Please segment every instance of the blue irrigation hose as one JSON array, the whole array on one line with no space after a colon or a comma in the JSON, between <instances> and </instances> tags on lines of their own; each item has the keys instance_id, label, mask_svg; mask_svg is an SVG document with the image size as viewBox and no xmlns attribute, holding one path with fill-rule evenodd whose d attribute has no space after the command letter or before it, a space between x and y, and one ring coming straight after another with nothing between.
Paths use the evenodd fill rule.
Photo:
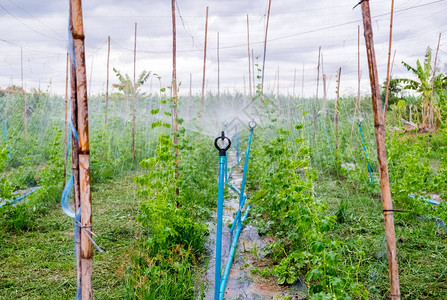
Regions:
<instances>
[{"instance_id":1,"label":"blue irrigation hose","mask_svg":"<svg viewBox=\"0 0 447 300\"><path fill-rule=\"evenodd\" d=\"M414 195L410 195L412 194L408 195L409 198L422 200L423 201L429 202L430 204L439 205L439 202L434 201L430 198L418 197Z\"/></svg>"},{"instance_id":2,"label":"blue irrigation hose","mask_svg":"<svg viewBox=\"0 0 447 300\"><path fill-rule=\"evenodd\" d=\"M9 145L7 143L6 127L6 123L4 122L2 122L2 127L4 138L5 143L7 147L8 153L8 155L7 153L9 159L11 159L10 150Z\"/></svg>"},{"instance_id":3,"label":"blue irrigation hose","mask_svg":"<svg viewBox=\"0 0 447 300\"><path fill-rule=\"evenodd\" d=\"M231 245L229 256L223 275L222 281L220 287L220 296L219 300L223 299L224 294L226 285L231 267L234 257L238 239L241 231L242 230L242 226L237 229ZM245 221L247 217L250 210L250 205L248 205L242 221Z\"/></svg>"},{"instance_id":4,"label":"blue irrigation hose","mask_svg":"<svg viewBox=\"0 0 447 300\"><path fill-rule=\"evenodd\" d=\"M30 190L29 192L24 195L18 197L10 201L8 201L0 205L0 207L1 207L7 204L13 204L26 198L33 193L39 189L37 188Z\"/></svg>"},{"instance_id":5,"label":"blue irrigation hose","mask_svg":"<svg viewBox=\"0 0 447 300\"><path fill-rule=\"evenodd\" d=\"M226 172L227 159L226 152L231 147L231 142L229 138L225 136L223 130L221 136L215 139L214 143L215 147L219 150L219 169L218 192L217 222L216 231L216 251L215 274L215 278L214 299L218 300L219 298L221 279L221 258L222 236L223 211L224 191L224 187ZM228 145L224 148L218 145L218 141L221 140L223 144L227 139Z\"/></svg>"},{"instance_id":6,"label":"blue irrigation hose","mask_svg":"<svg viewBox=\"0 0 447 300\"><path fill-rule=\"evenodd\" d=\"M324 132L325 133L327 142L330 147L332 153L333 149L333 148L330 142L329 135L328 137L327 131L325 125L321 119L319 114L318 117L318 119L323 128Z\"/></svg>"},{"instance_id":7,"label":"blue irrigation hose","mask_svg":"<svg viewBox=\"0 0 447 300\"><path fill-rule=\"evenodd\" d=\"M237 224L236 232L234 237L232 237L232 242L229 255L225 269L223 274L223 278L220 284L220 298L218 299L223 299L223 295L225 290L226 284L231 267L234 257L235 250L240 233L242 229L242 223L241 214L246 198L244 195L245 184L248 167L251 142L254 128L258 125L253 120L249 122L249 126L250 130L247 145L244 168L241 186L240 192L239 207L237 214L230 230L231 236ZM243 219L244 221L247 217L248 213L250 209L248 206Z\"/></svg>"},{"instance_id":8,"label":"blue irrigation hose","mask_svg":"<svg viewBox=\"0 0 447 300\"><path fill-rule=\"evenodd\" d=\"M367 162L368 171L370 179L370 182L373 183L373 180L371 168L368 157L365 140L364 139L363 133L361 125L361 121L360 120L358 121L359 129L360 133L362 142L363 149L365 153L365 155Z\"/></svg>"}]
</instances>

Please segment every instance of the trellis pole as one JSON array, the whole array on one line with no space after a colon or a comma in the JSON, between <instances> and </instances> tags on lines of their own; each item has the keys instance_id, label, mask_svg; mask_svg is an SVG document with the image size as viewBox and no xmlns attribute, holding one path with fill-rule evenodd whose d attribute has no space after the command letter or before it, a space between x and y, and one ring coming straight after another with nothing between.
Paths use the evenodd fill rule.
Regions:
<instances>
[{"instance_id":1,"label":"trellis pole","mask_svg":"<svg viewBox=\"0 0 447 300\"><path fill-rule=\"evenodd\" d=\"M352 143L352 137L354 128L354 124L356 123L355 119L357 111L358 108L359 110L360 98L360 85L361 81L360 62L360 24L358 27L358 51L357 60L358 64L357 68L358 82L357 96L355 104L354 114L353 121L351 129L350 139L350 143Z\"/></svg>"},{"instance_id":2,"label":"trellis pole","mask_svg":"<svg viewBox=\"0 0 447 300\"><path fill-rule=\"evenodd\" d=\"M383 115L384 113L384 122L386 126L386 119L388 106L389 96L390 76L391 53L392 41L393 24L394 6L394 0L391 0L391 5L390 22L389 43L388 53L386 83L386 92L384 108Z\"/></svg>"},{"instance_id":3,"label":"trellis pole","mask_svg":"<svg viewBox=\"0 0 447 300\"><path fill-rule=\"evenodd\" d=\"M136 112L136 91L137 87L136 78L136 50L137 40L136 42L137 36L137 22L135 22L134 44L134 58L133 79L132 100L132 149L133 161L135 161L135 132Z\"/></svg>"},{"instance_id":4,"label":"trellis pole","mask_svg":"<svg viewBox=\"0 0 447 300\"><path fill-rule=\"evenodd\" d=\"M107 62L107 71L106 88L106 95L105 112L105 124L107 124L108 105L109 95L109 70L110 52L110 36L108 36L108 45Z\"/></svg>"},{"instance_id":5,"label":"trellis pole","mask_svg":"<svg viewBox=\"0 0 447 300\"><path fill-rule=\"evenodd\" d=\"M89 151L88 110L87 87L87 83L85 59L85 51L82 9L82 0L70 0L72 23L71 30L74 46L74 52L76 64L76 101L73 102L76 110L77 124L77 128L79 139L79 144L75 147L78 151L79 173L79 179L78 183L81 211L79 228L80 236L80 258L81 272L80 277L82 291L81 292L81 300L88 300L93 299L92 292L92 263L93 253L90 233L85 228L91 229L92 223L91 194L90 184ZM76 158L74 154L73 162L75 163Z\"/></svg>"},{"instance_id":6,"label":"trellis pole","mask_svg":"<svg viewBox=\"0 0 447 300\"><path fill-rule=\"evenodd\" d=\"M253 95L252 93L253 89L252 88L252 79L251 68L250 51L250 42L249 25L249 17L247 13L247 45L248 57L248 61L249 83L250 93L250 97L251 99ZM253 85L254 83L254 77L253 79Z\"/></svg>"},{"instance_id":7,"label":"trellis pole","mask_svg":"<svg viewBox=\"0 0 447 300\"><path fill-rule=\"evenodd\" d=\"M337 93L336 97L335 116L335 121L336 139L336 160L338 155L337 151L339 146L338 140L339 142L339 108L340 90L341 72L341 68L340 66L338 73L338 78Z\"/></svg>"},{"instance_id":8,"label":"trellis pole","mask_svg":"<svg viewBox=\"0 0 447 300\"><path fill-rule=\"evenodd\" d=\"M203 123L204 106L205 86L206 65L206 61L207 43L207 39L208 19L208 13L209 9L207 5L206 10L206 16L205 29L204 48L204 52L203 69L202 84L201 103L201 111L202 117L201 115L202 123Z\"/></svg>"},{"instance_id":9,"label":"trellis pole","mask_svg":"<svg viewBox=\"0 0 447 300\"><path fill-rule=\"evenodd\" d=\"M264 45L263 60L262 73L261 94L263 94L264 84L264 79L265 63L266 57L267 39L268 33L269 21L271 6L271 0L269 0L268 9L266 26L265 33Z\"/></svg>"},{"instance_id":10,"label":"trellis pole","mask_svg":"<svg viewBox=\"0 0 447 300\"><path fill-rule=\"evenodd\" d=\"M172 0L172 15L173 49L172 57L173 61L172 78L172 83L173 101L174 107L173 122L174 136L173 141L174 139L175 163L175 178L178 178L179 174L179 161L178 138L177 134L178 130L178 124L177 119L178 113L177 108L178 102L177 89L176 66L176 28L175 5L175 0ZM176 190L177 195L179 195L179 189L177 185ZM179 202L177 199L177 207L181 207Z\"/></svg>"},{"instance_id":11,"label":"trellis pole","mask_svg":"<svg viewBox=\"0 0 447 300\"><path fill-rule=\"evenodd\" d=\"M398 269L396 242L394 223L393 206L390 188L387 162L386 158L385 135L385 125L382 113L379 82L373 39L373 33L371 23L370 7L369 2L364 0L359 3L361 3L365 40L368 62L371 90L372 104L373 108L377 153L380 176L380 183L383 202L383 209L385 225L385 230L387 245L390 287L390 295L391 299L396 300L400 299L400 293Z\"/></svg>"}]
</instances>

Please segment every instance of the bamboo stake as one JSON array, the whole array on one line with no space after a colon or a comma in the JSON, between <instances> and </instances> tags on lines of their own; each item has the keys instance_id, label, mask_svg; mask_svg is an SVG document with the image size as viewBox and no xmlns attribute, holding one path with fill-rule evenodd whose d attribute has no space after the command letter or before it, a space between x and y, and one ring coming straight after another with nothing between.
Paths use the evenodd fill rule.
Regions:
<instances>
[{"instance_id":1,"label":"bamboo stake","mask_svg":"<svg viewBox=\"0 0 447 300\"><path fill-rule=\"evenodd\" d=\"M373 107L375 131L377 150L378 163L380 174L380 183L383 202L383 208L388 255L389 274L390 284L390 293L391 299L395 300L400 299L400 294L398 268L396 243L393 213L393 207L390 189L386 156L385 137L385 126L383 116L381 110L381 106L380 91L373 39L369 1L361 1L365 41L367 53L369 71L371 88L372 103Z\"/></svg>"},{"instance_id":2,"label":"bamboo stake","mask_svg":"<svg viewBox=\"0 0 447 300\"><path fill-rule=\"evenodd\" d=\"M439 37L437 47L434 64L432 80L431 87L430 103L429 122L429 129L432 130L434 125L433 123L433 119L434 109L433 102L434 86L436 74L436 70L438 54L440 45L441 37L441 33L439 33Z\"/></svg>"},{"instance_id":3,"label":"bamboo stake","mask_svg":"<svg viewBox=\"0 0 447 300\"><path fill-rule=\"evenodd\" d=\"M134 58L133 79L132 100L132 153L133 161L135 161L135 156L136 158L135 151L135 132L136 112L136 90L137 86L136 81L136 60L137 30L137 22L135 22L134 46Z\"/></svg>"},{"instance_id":4,"label":"bamboo stake","mask_svg":"<svg viewBox=\"0 0 447 300\"><path fill-rule=\"evenodd\" d=\"M107 124L108 105L109 95L109 69L110 51L110 36L108 36L108 46L107 63L107 72L106 89L106 97L105 114L105 124Z\"/></svg>"},{"instance_id":5,"label":"bamboo stake","mask_svg":"<svg viewBox=\"0 0 447 300\"><path fill-rule=\"evenodd\" d=\"M67 114L68 106L68 83L69 73L68 75L69 67L69 54L67 50L66 61L66 72L65 93L65 109L64 130L64 141L65 149L64 153L66 153L69 146L67 143L68 141L68 131L67 126L68 112ZM66 183L67 158L66 154L64 160L64 187Z\"/></svg>"},{"instance_id":6,"label":"bamboo stake","mask_svg":"<svg viewBox=\"0 0 447 300\"><path fill-rule=\"evenodd\" d=\"M279 75L280 75L279 71L279 67L278 65L277 74L277 91L276 96L278 104L279 109L280 108L279 105Z\"/></svg>"},{"instance_id":7,"label":"bamboo stake","mask_svg":"<svg viewBox=\"0 0 447 300\"><path fill-rule=\"evenodd\" d=\"M192 102L191 104L192 100L192 73L190 73L190 78L189 83L190 83L189 87L188 104L188 116L189 122L191 119L191 114L192 106L191 108Z\"/></svg>"},{"instance_id":8,"label":"bamboo stake","mask_svg":"<svg viewBox=\"0 0 447 300\"><path fill-rule=\"evenodd\" d=\"M360 100L360 85L361 81L360 62L360 24L358 27L358 53L357 57L358 67L357 66L358 81L357 98L356 98L354 114L353 121L351 129L350 140L350 145L352 142L352 137L355 123L357 122L355 121L357 109L359 108Z\"/></svg>"},{"instance_id":9,"label":"bamboo stake","mask_svg":"<svg viewBox=\"0 0 447 300\"><path fill-rule=\"evenodd\" d=\"M248 60L249 82L250 94L250 98L252 98L253 97L252 92L252 86L251 69L250 52L250 46L249 21L249 17L247 13L247 44ZM254 77L253 79L253 84L254 82Z\"/></svg>"},{"instance_id":10,"label":"bamboo stake","mask_svg":"<svg viewBox=\"0 0 447 300\"><path fill-rule=\"evenodd\" d=\"M324 117L326 117L327 103L327 87L326 82L327 84L327 78L326 74L323 74L322 78L323 80L323 100L322 113Z\"/></svg>"},{"instance_id":11,"label":"bamboo stake","mask_svg":"<svg viewBox=\"0 0 447 300\"><path fill-rule=\"evenodd\" d=\"M338 77L337 93L336 97L335 114L335 121L336 139L336 161L338 156L337 152L339 145L338 140L339 142L339 106L340 90L341 72L341 67L339 68Z\"/></svg>"},{"instance_id":12,"label":"bamboo stake","mask_svg":"<svg viewBox=\"0 0 447 300\"><path fill-rule=\"evenodd\" d=\"M217 93L217 114L216 119L217 125L217 127L219 123L220 105L220 65L219 46L219 32L217 32L217 65L218 67L217 78L218 76L217 83L218 88Z\"/></svg>"},{"instance_id":13,"label":"bamboo stake","mask_svg":"<svg viewBox=\"0 0 447 300\"><path fill-rule=\"evenodd\" d=\"M23 70L23 49L24 48L20 47L21 49L21 53L20 51L21 57L21 78L22 96L22 115L24 127L24 130L26 133L27 129L27 111L26 94L24 89Z\"/></svg>"},{"instance_id":14,"label":"bamboo stake","mask_svg":"<svg viewBox=\"0 0 447 300\"><path fill-rule=\"evenodd\" d=\"M173 123L174 134L175 168L175 178L178 178L179 172L179 161L178 138L177 134L178 130L177 115L178 114L177 109L178 102L177 91L176 65L176 28L175 5L175 0L172 0L172 14L173 46L173 50L172 57L173 61L172 80L173 102L174 106ZM177 185L176 190L177 195L179 195L179 189ZM177 209L181 205L177 199Z\"/></svg>"},{"instance_id":15,"label":"bamboo stake","mask_svg":"<svg viewBox=\"0 0 447 300\"><path fill-rule=\"evenodd\" d=\"M303 62L302 75L302 87L301 85L302 89L301 98L305 99L304 98L304 86L305 70L305 65Z\"/></svg>"},{"instance_id":16,"label":"bamboo stake","mask_svg":"<svg viewBox=\"0 0 447 300\"><path fill-rule=\"evenodd\" d=\"M295 94L296 80L296 68L294 69L294 73L293 88L293 98L295 98Z\"/></svg>"},{"instance_id":17,"label":"bamboo stake","mask_svg":"<svg viewBox=\"0 0 447 300\"><path fill-rule=\"evenodd\" d=\"M206 10L206 15L205 32L204 51L203 71L202 84L201 104L202 123L203 123L204 103L205 87L205 83L206 65L206 61L207 43L207 39L208 19L208 12L209 10L207 5Z\"/></svg>"},{"instance_id":18,"label":"bamboo stake","mask_svg":"<svg viewBox=\"0 0 447 300\"><path fill-rule=\"evenodd\" d=\"M389 97L390 76L390 67L391 53L392 39L393 25L394 5L394 0L391 0L391 4L390 23L389 42L388 57L387 64L386 91L384 109L383 113L384 115L384 123L386 127L386 121L388 105Z\"/></svg>"},{"instance_id":19,"label":"bamboo stake","mask_svg":"<svg viewBox=\"0 0 447 300\"><path fill-rule=\"evenodd\" d=\"M243 74L243 79L244 93L244 97L247 97L247 89L246 85L245 74Z\"/></svg>"},{"instance_id":20,"label":"bamboo stake","mask_svg":"<svg viewBox=\"0 0 447 300\"><path fill-rule=\"evenodd\" d=\"M316 98L314 102L314 117L313 115L314 123L314 128L313 135L314 141L316 136L317 118L317 108L319 85L319 79L320 67L321 49L321 45L319 48L318 58L317 73L317 85L316 94Z\"/></svg>"},{"instance_id":21,"label":"bamboo stake","mask_svg":"<svg viewBox=\"0 0 447 300\"><path fill-rule=\"evenodd\" d=\"M76 66L77 123L79 140L79 181L80 201L82 209L81 212L81 225L85 228L90 228L92 224L91 193L90 186L89 151L88 116L87 81L86 76L84 34L82 14L82 5L81 0L70 0L72 4L71 8L72 20L72 32L75 52ZM81 258L81 276L82 292L81 294L82 300L92 299L92 262L93 254L92 245L89 234L86 230L80 230L81 248L80 254Z\"/></svg>"},{"instance_id":22,"label":"bamboo stake","mask_svg":"<svg viewBox=\"0 0 447 300\"><path fill-rule=\"evenodd\" d=\"M256 89L257 89L255 82L255 68L254 57L254 53L253 49L251 49L251 53L252 67L252 71L253 87L253 92L256 93Z\"/></svg>"},{"instance_id":23,"label":"bamboo stake","mask_svg":"<svg viewBox=\"0 0 447 300\"><path fill-rule=\"evenodd\" d=\"M271 0L269 0L268 10L267 17L266 28L265 33L264 48L263 59L262 74L261 93L262 94L263 94L264 84L264 79L265 63L266 55L267 39L268 31L269 21L271 6Z\"/></svg>"}]
</instances>

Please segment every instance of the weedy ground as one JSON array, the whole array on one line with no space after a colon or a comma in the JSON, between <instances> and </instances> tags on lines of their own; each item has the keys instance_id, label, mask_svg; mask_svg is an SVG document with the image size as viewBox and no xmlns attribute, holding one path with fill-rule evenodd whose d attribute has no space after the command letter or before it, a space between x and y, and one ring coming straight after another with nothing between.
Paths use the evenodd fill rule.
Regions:
<instances>
[{"instance_id":1,"label":"weedy ground","mask_svg":"<svg viewBox=\"0 0 447 300\"><path fill-rule=\"evenodd\" d=\"M315 191L317 200L327 202L330 211L337 216L337 222L331 233L333 237L344 241L352 251L365 251L364 261L359 262L361 271L359 280L367 285L372 299L388 299L389 282L388 277L388 266L381 199L379 195L372 195L366 192L359 191L355 186L348 183L343 179L336 179L320 174ZM447 255L447 232L442 230L432 221L424 221L409 213L395 213L395 224L398 254L401 293L404 299L446 299L447 291L447 269L446 265ZM345 253L343 261L349 267L349 253Z\"/></svg>"},{"instance_id":2,"label":"weedy ground","mask_svg":"<svg viewBox=\"0 0 447 300\"><path fill-rule=\"evenodd\" d=\"M0 232L0 299L72 299L76 293L76 271L74 251L73 221L65 215L59 207L54 207L50 212L36 221L37 225L33 230L25 232ZM126 291L125 271L129 260L128 253L135 240L140 234L140 226L134 221L139 209L139 204L136 195L137 184L133 181L134 174L128 174L123 178L94 186L92 193L92 201L95 212L93 220L93 231L99 236L94 240L105 251L101 253L95 250L94 257L94 269L93 286L95 299L119 299L125 297Z\"/></svg>"}]
</instances>

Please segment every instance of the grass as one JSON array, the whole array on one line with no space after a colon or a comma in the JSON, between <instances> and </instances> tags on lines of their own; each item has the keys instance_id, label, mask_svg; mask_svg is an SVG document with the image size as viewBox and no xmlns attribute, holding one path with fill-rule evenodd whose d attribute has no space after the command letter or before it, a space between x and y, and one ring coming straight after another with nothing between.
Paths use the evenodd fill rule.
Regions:
<instances>
[{"instance_id":1,"label":"grass","mask_svg":"<svg viewBox=\"0 0 447 300\"><path fill-rule=\"evenodd\" d=\"M362 249L365 253L364 261L358 262L352 262L348 252L343 254L343 263L347 266L354 264L360 264L360 274L358 280L368 284L369 289L372 299L388 299L389 282L388 277L388 269L381 198L380 196L360 191L342 179L336 179L329 177L324 177L321 173L315 191L317 200L327 202L331 212L337 216L338 220L331 233L335 239L339 239L348 245L348 249ZM447 291L447 269L446 265L447 257L447 233L441 230L432 221L421 221L411 214L401 214L395 213L395 225L397 242L399 270L402 299L446 299Z\"/></svg>"},{"instance_id":2,"label":"grass","mask_svg":"<svg viewBox=\"0 0 447 300\"><path fill-rule=\"evenodd\" d=\"M76 269L73 248L73 224L71 219L64 214L58 206L43 217L38 219L36 228L32 231L17 233L0 233L0 299L73 299L76 293ZM125 272L129 259L128 252L135 240L140 234L140 227L135 221L135 217L139 211L139 204L136 195L137 186L133 181L133 175L129 175L118 181L100 184L93 187L92 200L94 212L93 219L93 230L99 236L95 240L105 253L95 251L93 269L93 287L95 299L117 299L124 298L126 294Z\"/></svg>"}]
</instances>

